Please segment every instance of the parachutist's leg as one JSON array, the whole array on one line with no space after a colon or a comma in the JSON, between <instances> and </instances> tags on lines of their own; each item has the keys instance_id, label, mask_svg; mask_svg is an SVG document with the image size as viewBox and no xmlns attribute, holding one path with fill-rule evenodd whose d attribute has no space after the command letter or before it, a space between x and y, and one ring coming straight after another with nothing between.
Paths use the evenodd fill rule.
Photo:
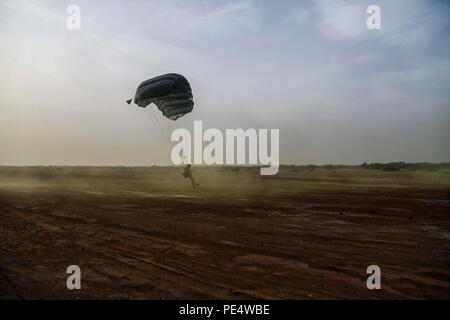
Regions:
<instances>
[{"instance_id":1,"label":"parachutist's leg","mask_svg":"<svg viewBox=\"0 0 450 320\"><path fill-rule=\"evenodd\" d=\"M193 176L190 177L190 178L192 186L194 189L198 187L199 186L199 182L198 184Z\"/></svg>"}]
</instances>

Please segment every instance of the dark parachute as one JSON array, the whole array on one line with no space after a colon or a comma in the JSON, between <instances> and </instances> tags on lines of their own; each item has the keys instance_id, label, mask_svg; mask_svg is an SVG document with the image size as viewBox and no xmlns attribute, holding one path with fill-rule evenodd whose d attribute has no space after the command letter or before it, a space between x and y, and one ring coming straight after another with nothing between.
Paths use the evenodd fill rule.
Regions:
<instances>
[{"instance_id":1,"label":"dark parachute","mask_svg":"<svg viewBox=\"0 0 450 320\"><path fill-rule=\"evenodd\" d=\"M140 107L144 108L153 102L163 114L166 117L172 120L175 120L192 111L194 104L191 88L185 77L179 74L171 73L155 77L142 82L137 89L134 98L134 103ZM131 99L126 102L131 104Z\"/></svg>"}]
</instances>

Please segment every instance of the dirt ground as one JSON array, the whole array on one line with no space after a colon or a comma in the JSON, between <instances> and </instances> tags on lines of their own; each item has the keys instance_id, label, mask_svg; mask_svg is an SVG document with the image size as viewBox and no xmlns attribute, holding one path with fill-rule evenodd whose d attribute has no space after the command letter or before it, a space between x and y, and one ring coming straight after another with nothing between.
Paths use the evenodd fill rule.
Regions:
<instances>
[{"instance_id":1,"label":"dirt ground","mask_svg":"<svg viewBox=\"0 0 450 320\"><path fill-rule=\"evenodd\" d=\"M260 177L258 169L196 168L195 173L201 184L199 190L192 190L188 181L181 177L181 168L71 167L0 167L0 298L115 299L267 299L407 299L450 299L450 173L445 171L429 172L386 172L375 170L354 169L302 171L284 169L275 177ZM66 286L66 267L74 264L81 267L81 290L68 290ZM377 264L381 269L381 290L368 290L366 286L366 267Z\"/></svg>"}]
</instances>

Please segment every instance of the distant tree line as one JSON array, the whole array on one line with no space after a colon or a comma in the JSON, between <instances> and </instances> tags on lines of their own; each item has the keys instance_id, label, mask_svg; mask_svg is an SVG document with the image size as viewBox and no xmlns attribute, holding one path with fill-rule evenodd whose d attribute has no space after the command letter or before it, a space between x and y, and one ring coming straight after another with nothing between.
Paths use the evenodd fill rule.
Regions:
<instances>
[{"instance_id":1,"label":"distant tree line","mask_svg":"<svg viewBox=\"0 0 450 320\"><path fill-rule=\"evenodd\" d=\"M58 175L72 175L76 176L95 175L108 175L112 173L125 173L138 175L157 170L179 170L178 166L158 166L152 165L131 167L133 166L50 166L0 166L0 174L5 175L34 175L43 178ZM312 172L317 169L326 170L351 169L367 169L387 171L415 171L420 170L427 171L450 170L450 163L430 163L426 162L414 163L401 162L379 163L369 163L365 162L360 165L348 165L336 164L316 165L312 164L302 165L280 165L280 169L295 172ZM234 172L258 170L258 167L250 166L234 166L219 165L215 166L196 166L197 169L208 170L222 170Z\"/></svg>"},{"instance_id":2,"label":"distant tree line","mask_svg":"<svg viewBox=\"0 0 450 320\"><path fill-rule=\"evenodd\" d=\"M387 171L398 171L405 170L414 171L419 170L434 171L441 170L450 169L450 163L433 163L423 162L417 163L395 162L389 163L363 163L360 167L367 169L373 169Z\"/></svg>"},{"instance_id":3,"label":"distant tree line","mask_svg":"<svg viewBox=\"0 0 450 320\"><path fill-rule=\"evenodd\" d=\"M282 169L286 169L293 172L300 172L298 171L311 172L317 169L324 169L328 170L339 169L354 169L359 168L376 170L389 171L400 171L404 170L411 171L423 170L427 171L450 170L450 163L430 163L426 162L414 163L399 162L381 163L364 163L360 165L336 165L332 164L320 165L315 165L311 164L307 165L281 165L280 168Z\"/></svg>"}]
</instances>

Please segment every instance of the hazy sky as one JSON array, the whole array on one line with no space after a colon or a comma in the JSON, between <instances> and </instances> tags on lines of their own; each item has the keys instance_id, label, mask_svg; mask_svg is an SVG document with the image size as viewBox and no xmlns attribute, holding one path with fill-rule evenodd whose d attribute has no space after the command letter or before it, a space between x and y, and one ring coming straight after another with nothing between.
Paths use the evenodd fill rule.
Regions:
<instances>
[{"instance_id":1,"label":"hazy sky","mask_svg":"<svg viewBox=\"0 0 450 320\"><path fill-rule=\"evenodd\" d=\"M0 164L147 165L169 163L171 145L145 114L152 111L125 104L140 81L163 73L176 72L185 75L193 88L195 103L194 111L185 117L183 124L188 125L194 120L203 120L206 127L227 128L280 128L280 159L282 163L349 163L403 161L450 161L450 5L448 1L429 0L347 1L94 1L40 1L0 0ZM374 3L381 7L382 30L369 31L366 27L366 7ZM68 30L66 9L73 3L81 8L81 30Z\"/></svg>"}]
</instances>

